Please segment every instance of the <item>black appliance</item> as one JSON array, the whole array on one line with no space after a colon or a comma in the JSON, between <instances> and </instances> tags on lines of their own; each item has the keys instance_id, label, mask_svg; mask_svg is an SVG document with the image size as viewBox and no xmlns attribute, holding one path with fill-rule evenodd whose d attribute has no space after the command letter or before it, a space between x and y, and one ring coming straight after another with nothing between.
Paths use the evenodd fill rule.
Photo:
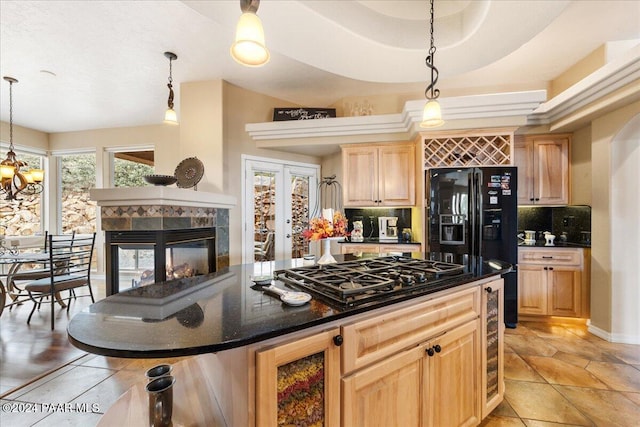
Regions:
<instances>
[{"instance_id":1,"label":"black appliance","mask_svg":"<svg viewBox=\"0 0 640 427\"><path fill-rule=\"evenodd\" d=\"M416 295L427 291L432 292L448 288L462 277L472 275L464 265L436 260L416 259L404 256L389 256L375 258L354 260L331 264L306 266L274 271L278 280L310 292L327 302L340 306L356 306L382 299L387 300L411 294Z\"/></svg>"},{"instance_id":2,"label":"black appliance","mask_svg":"<svg viewBox=\"0 0 640 427\"><path fill-rule=\"evenodd\" d=\"M436 168L428 170L426 180L429 197L427 217L429 221L427 239L430 251L457 254L467 253L485 260L496 259L511 263L514 267L513 271L504 275L505 287L504 293L505 301L505 323L507 327L515 328L518 320L517 307L517 218L517 167L490 167L460 168Z\"/></svg>"}]
</instances>

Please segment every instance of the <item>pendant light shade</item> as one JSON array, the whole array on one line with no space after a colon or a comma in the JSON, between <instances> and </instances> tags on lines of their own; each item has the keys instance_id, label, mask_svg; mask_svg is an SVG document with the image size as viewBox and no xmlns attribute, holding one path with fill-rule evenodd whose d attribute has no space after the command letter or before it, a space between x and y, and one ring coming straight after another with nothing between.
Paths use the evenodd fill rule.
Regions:
<instances>
[{"instance_id":1,"label":"pendant light shade","mask_svg":"<svg viewBox=\"0 0 640 427\"><path fill-rule=\"evenodd\" d=\"M172 52L165 52L163 55L169 59L169 75L167 87L169 88L168 106L165 112L164 121L165 124L178 125L177 115L174 109L173 110L174 104L174 94L172 84L172 61L177 59L177 55Z\"/></svg>"},{"instance_id":2,"label":"pendant light shade","mask_svg":"<svg viewBox=\"0 0 640 427\"><path fill-rule=\"evenodd\" d=\"M235 40L231 47L230 52L234 60L243 65L251 67L259 67L269 62L270 56L268 49L266 48L264 32L261 20L256 14L259 4L259 0L241 0L241 8L243 12L238 22L236 29Z\"/></svg>"},{"instance_id":3,"label":"pendant light shade","mask_svg":"<svg viewBox=\"0 0 640 427\"><path fill-rule=\"evenodd\" d=\"M178 123L177 119L177 115L175 111L173 108L169 108L165 111L164 122L164 123L177 125Z\"/></svg>"},{"instance_id":4,"label":"pendant light shade","mask_svg":"<svg viewBox=\"0 0 640 427\"><path fill-rule=\"evenodd\" d=\"M425 61L427 67L430 71L430 82L425 91L425 96L427 100L423 110L423 117L419 127L426 128L432 128L441 126L444 124L441 113L441 109L437 99L440 93L439 89L435 88L438 78L439 73L435 65L435 58L436 48L434 42L434 0L430 0L430 47Z\"/></svg>"},{"instance_id":5,"label":"pendant light shade","mask_svg":"<svg viewBox=\"0 0 640 427\"><path fill-rule=\"evenodd\" d=\"M441 114L441 109L439 103L435 100L430 100L426 102L423 111L422 121L420 126L424 128L429 128L438 127L444 124Z\"/></svg>"}]
</instances>

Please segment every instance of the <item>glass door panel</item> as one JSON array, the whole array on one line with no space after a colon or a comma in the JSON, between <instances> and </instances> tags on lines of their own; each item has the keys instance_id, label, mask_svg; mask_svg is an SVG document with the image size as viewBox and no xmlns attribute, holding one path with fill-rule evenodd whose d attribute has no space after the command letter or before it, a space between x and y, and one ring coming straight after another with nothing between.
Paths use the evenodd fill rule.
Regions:
<instances>
[{"instance_id":1,"label":"glass door panel","mask_svg":"<svg viewBox=\"0 0 640 427\"><path fill-rule=\"evenodd\" d=\"M271 159L246 159L244 164L246 177L244 206L245 242L243 262L267 262L286 259L299 258L308 251L308 244L302 236L302 231L308 226L310 207L315 205L319 167L312 165L303 165L280 163Z\"/></svg>"}]
</instances>

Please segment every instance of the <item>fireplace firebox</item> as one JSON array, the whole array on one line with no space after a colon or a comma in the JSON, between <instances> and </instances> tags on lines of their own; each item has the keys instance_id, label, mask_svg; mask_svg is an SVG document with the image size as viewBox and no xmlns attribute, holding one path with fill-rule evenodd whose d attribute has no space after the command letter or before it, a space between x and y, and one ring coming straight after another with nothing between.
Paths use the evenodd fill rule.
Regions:
<instances>
[{"instance_id":1,"label":"fireplace firebox","mask_svg":"<svg viewBox=\"0 0 640 427\"><path fill-rule=\"evenodd\" d=\"M115 294L127 288L191 276L207 274L216 271L216 227L170 230L145 230L105 231L106 289L107 296Z\"/></svg>"}]
</instances>

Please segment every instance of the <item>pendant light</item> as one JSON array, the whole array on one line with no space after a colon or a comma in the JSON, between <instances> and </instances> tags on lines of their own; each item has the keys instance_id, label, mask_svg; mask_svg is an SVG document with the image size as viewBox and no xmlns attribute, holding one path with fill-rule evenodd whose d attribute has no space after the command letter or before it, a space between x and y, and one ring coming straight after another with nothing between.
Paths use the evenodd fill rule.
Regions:
<instances>
[{"instance_id":1,"label":"pendant light","mask_svg":"<svg viewBox=\"0 0 640 427\"><path fill-rule=\"evenodd\" d=\"M237 62L243 65L251 67L258 67L267 63L270 58L269 52L265 45L265 40L263 27L260 19L256 13L258 9L260 0L240 0L240 6L243 13L240 17L236 29L235 40L230 49L231 55Z\"/></svg>"},{"instance_id":2,"label":"pendant light","mask_svg":"<svg viewBox=\"0 0 640 427\"><path fill-rule=\"evenodd\" d=\"M174 109L174 104L173 100L174 98L174 94L172 84L172 61L177 59L177 55L171 52L164 52L164 56L169 59L169 73L168 84L169 92L168 103L168 107L165 113L164 123L168 124L177 125L178 123L177 119L177 115Z\"/></svg>"},{"instance_id":3,"label":"pendant light","mask_svg":"<svg viewBox=\"0 0 640 427\"><path fill-rule=\"evenodd\" d=\"M12 77L5 76L3 79L9 82L10 123L10 143L6 158L0 164L0 193L5 194L5 199L10 201L19 200L17 195L21 192L26 195L33 195L41 193L43 190L44 171L41 169L32 169L28 171L22 171L21 168L28 165L25 161L18 160L14 151L13 136L13 99L12 92L14 83L18 83L18 80Z\"/></svg>"},{"instance_id":4,"label":"pendant light","mask_svg":"<svg viewBox=\"0 0 640 427\"><path fill-rule=\"evenodd\" d=\"M441 109L437 99L440 93L439 89L434 88L438 78L439 71L434 65L436 48L434 44L434 0L430 0L430 46L428 54L426 58L426 65L430 70L430 74L431 80L425 91L425 96L427 100L423 110L423 117L419 127L426 128L432 128L442 126L444 122L441 115Z\"/></svg>"}]
</instances>

